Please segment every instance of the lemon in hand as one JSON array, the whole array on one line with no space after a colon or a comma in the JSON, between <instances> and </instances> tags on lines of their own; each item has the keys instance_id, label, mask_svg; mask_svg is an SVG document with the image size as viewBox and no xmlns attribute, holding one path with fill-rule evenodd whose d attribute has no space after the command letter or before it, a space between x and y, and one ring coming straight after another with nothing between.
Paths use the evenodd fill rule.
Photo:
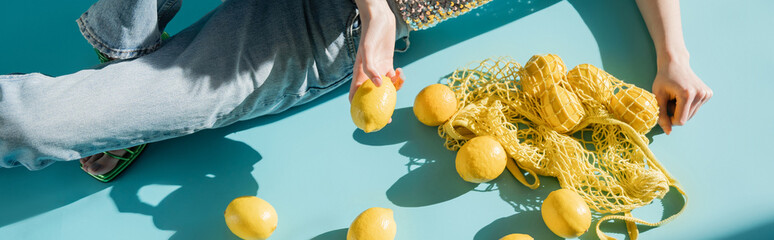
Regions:
<instances>
[{"instance_id":1,"label":"lemon in hand","mask_svg":"<svg viewBox=\"0 0 774 240\"><path fill-rule=\"evenodd\" d=\"M347 234L347 240L391 240L395 238L397 228L393 216L393 212L391 209L375 207L374 208L370 208L361 213L351 224Z\"/></svg>"},{"instance_id":2,"label":"lemon in hand","mask_svg":"<svg viewBox=\"0 0 774 240\"><path fill-rule=\"evenodd\" d=\"M454 92L447 85L437 84L433 84L426 87L416 96L413 108L414 113L418 120L424 124L430 126L437 126L442 124L450 118L457 110L457 106L458 102Z\"/></svg>"},{"instance_id":3,"label":"lemon in hand","mask_svg":"<svg viewBox=\"0 0 774 240\"><path fill-rule=\"evenodd\" d=\"M260 198L253 196L242 196L231 201L227 207L224 214L226 223L228 227L234 234L243 239L248 240L263 240L268 238L276 228L278 220L276 211L271 204Z\"/></svg>"},{"instance_id":4,"label":"lemon in hand","mask_svg":"<svg viewBox=\"0 0 774 240\"><path fill-rule=\"evenodd\" d=\"M591 215L589 207L583 199L574 191L566 189L560 189L550 193L541 206L541 214L545 223L552 232L561 237L566 238L574 238L579 236L586 232L589 228L591 223Z\"/></svg>"},{"instance_id":5,"label":"lemon in hand","mask_svg":"<svg viewBox=\"0 0 774 240\"><path fill-rule=\"evenodd\" d=\"M358 128L362 129L366 133L380 130L389 122L395 108L396 102L396 90L390 78L382 76L382 85L378 87L369 79L361 85L355 93L352 99L350 113L353 121Z\"/></svg>"},{"instance_id":6,"label":"lemon in hand","mask_svg":"<svg viewBox=\"0 0 774 240\"><path fill-rule=\"evenodd\" d=\"M480 183L489 181L498 177L505 170L507 159L507 155L501 144L493 138L489 136L480 136L471 139L462 146L456 156L455 163L458 174L466 181L474 183Z\"/></svg>"}]
</instances>

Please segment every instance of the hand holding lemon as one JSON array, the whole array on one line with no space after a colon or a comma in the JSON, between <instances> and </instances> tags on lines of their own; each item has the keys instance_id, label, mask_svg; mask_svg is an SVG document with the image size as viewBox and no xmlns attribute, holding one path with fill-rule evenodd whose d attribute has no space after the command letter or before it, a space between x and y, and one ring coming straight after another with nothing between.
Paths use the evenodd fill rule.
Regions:
<instances>
[{"instance_id":1,"label":"hand holding lemon","mask_svg":"<svg viewBox=\"0 0 774 240\"><path fill-rule=\"evenodd\" d=\"M357 85L355 92L350 95L351 106L350 111L352 119L356 126L367 133L377 131L391 122L391 117L394 111L397 97L395 92L402 86L404 79L402 70L399 68L385 76L380 76L378 81L368 79ZM355 81L353 78L353 88L355 85Z\"/></svg>"}]
</instances>

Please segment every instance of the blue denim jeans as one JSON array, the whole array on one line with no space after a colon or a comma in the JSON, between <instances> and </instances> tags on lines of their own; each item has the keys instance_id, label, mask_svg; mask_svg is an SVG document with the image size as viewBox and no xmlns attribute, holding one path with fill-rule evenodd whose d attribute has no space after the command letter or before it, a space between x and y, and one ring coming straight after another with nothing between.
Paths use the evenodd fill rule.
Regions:
<instances>
[{"instance_id":1,"label":"blue denim jeans","mask_svg":"<svg viewBox=\"0 0 774 240\"><path fill-rule=\"evenodd\" d=\"M90 44L103 53L119 60L64 76L50 77L38 73L0 76L0 167L24 166L32 170L40 169L56 161L74 160L101 152L187 135L201 130L225 126L238 121L281 112L291 107L308 102L351 80L354 61L360 34L356 7L352 0L284 0L280 1L228 0L192 25L163 42L160 37L166 24L180 8L181 0L100 0L77 20L81 31ZM405 35L406 25L398 18L400 36Z\"/></svg>"}]
</instances>

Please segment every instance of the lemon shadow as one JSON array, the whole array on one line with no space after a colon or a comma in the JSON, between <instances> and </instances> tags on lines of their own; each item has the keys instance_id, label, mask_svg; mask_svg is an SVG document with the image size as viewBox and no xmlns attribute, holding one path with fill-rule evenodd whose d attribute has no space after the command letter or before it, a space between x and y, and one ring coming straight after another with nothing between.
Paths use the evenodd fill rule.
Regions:
<instances>
[{"instance_id":1,"label":"lemon shadow","mask_svg":"<svg viewBox=\"0 0 774 240\"><path fill-rule=\"evenodd\" d=\"M348 228L343 228L341 229L333 230L319 235L312 238L309 240L340 240L347 239Z\"/></svg>"},{"instance_id":2,"label":"lemon shadow","mask_svg":"<svg viewBox=\"0 0 774 240\"><path fill-rule=\"evenodd\" d=\"M407 207L418 207L431 205L447 201L462 195L475 188L477 184L467 183L458 176L454 166L455 152L447 150L444 146L444 140L438 136L437 128L424 125L415 118L411 106L406 108L396 109L393 115L393 122L380 131L367 134L358 129L353 132L353 138L358 142L365 145L380 146L396 144L406 142L399 150L400 154L406 157L407 174L397 180L386 192L387 199L398 206Z\"/></svg>"},{"instance_id":3,"label":"lemon shadow","mask_svg":"<svg viewBox=\"0 0 774 240\"><path fill-rule=\"evenodd\" d=\"M540 177L541 185L536 189L530 189L519 182L515 178L507 169L498 178L488 183L493 185L492 189L498 191L500 198L510 205L513 208L514 214L510 216L501 218L495 220L478 231L474 237L475 240L494 239L498 239L508 234L517 233L527 234L531 236L535 239L559 239L547 227L543 221L540 210L543 201L548 195L552 191L560 188L555 178L547 177Z\"/></svg>"}]
</instances>

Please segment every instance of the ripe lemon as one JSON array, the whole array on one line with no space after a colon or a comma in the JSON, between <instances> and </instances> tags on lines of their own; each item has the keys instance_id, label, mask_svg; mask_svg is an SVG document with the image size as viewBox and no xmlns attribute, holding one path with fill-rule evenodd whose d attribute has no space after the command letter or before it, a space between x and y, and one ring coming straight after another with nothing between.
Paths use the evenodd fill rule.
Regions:
<instances>
[{"instance_id":1,"label":"ripe lemon","mask_svg":"<svg viewBox=\"0 0 774 240\"><path fill-rule=\"evenodd\" d=\"M350 112L353 121L358 128L362 129L366 133L380 130L382 128L387 125L394 111L396 103L396 90L389 77L383 76L382 85L378 87L369 79L361 85L355 93L352 100Z\"/></svg>"},{"instance_id":2,"label":"ripe lemon","mask_svg":"<svg viewBox=\"0 0 774 240\"><path fill-rule=\"evenodd\" d=\"M227 207L224 214L226 223L228 227L234 234L243 239L248 240L263 240L268 238L276 228L278 220L277 213L271 204L260 198L253 196L242 196L231 201Z\"/></svg>"},{"instance_id":3,"label":"ripe lemon","mask_svg":"<svg viewBox=\"0 0 774 240\"><path fill-rule=\"evenodd\" d=\"M590 226L591 222L591 215L589 207L583 199L574 191L566 189L560 189L550 193L541 206L541 212L543 220L550 230L557 235L564 238L575 238L586 232Z\"/></svg>"},{"instance_id":4,"label":"ripe lemon","mask_svg":"<svg viewBox=\"0 0 774 240\"><path fill-rule=\"evenodd\" d=\"M456 156L455 164L458 174L466 181L474 183L480 183L492 180L498 177L505 170L507 159L507 155L500 143L490 136L479 136L471 139L462 146Z\"/></svg>"},{"instance_id":5,"label":"ripe lemon","mask_svg":"<svg viewBox=\"0 0 774 240\"><path fill-rule=\"evenodd\" d=\"M612 97L610 104L612 111L616 118L628 124L638 132L645 134L653 127L654 127L658 119L659 110L655 96L651 93L639 87L632 87L627 89L621 90Z\"/></svg>"},{"instance_id":6,"label":"ripe lemon","mask_svg":"<svg viewBox=\"0 0 774 240\"><path fill-rule=\"evenodd\" d=\"M608 73L590 64L580 64L568 72L567 77L568 82L581 93L591 97L601 103L607 103L612 95L613 91L611 81L614 77Z\"/></svg>"},{"instance_id":7,"label":"ripe lemon","mask_svg":"<svg viewBox=\"0 0 774 240\"><path fill-rule=\"evenodd\" d=\"M585 115L585 111L575 94L558 85L553 85L541 98L541 103L540 114L541 116L551 128L560 133L566 133L579 124Z\"/></svg>"},{"instance_id":8,"label":"ripe lemon","mask_svg":"<svg viewBox=\"0 0 774 240\"><path fill-rule=\"evenodd\" d=\"M370 208L361 213L351 224L347 234L347 240L391 240L395 238L397 228L393 216L393 212L391 209L375 207L374 208Z\"/></svg>"},{"instance_id":9,"label":"ripe lemon","mask_svg":"<svg viewBox=\"0 0 774 240\"><path fill-rule=\"evenodd\" d=\"M535 55L528 60L523 69L524 73L521 80L522 86L522 90L526 93L534 97L539 97L552 85L558 82L565 81L566 75L566 67L561 58L553 54L548 54L544 55Z\"/></svg>"},{"instance_id":10,"label":"ripe lemon","mask_svg":"<svg viewBox=\"0 0 774 240\"><path fill-rule=\"evenodd\" d=\"M418 93L415 99L413 109L415 115L419 121L428 126L437 126L444 123L446 121L457 111L457 106L458 102L454 92L447 85L437 84L433 84L426 87Z\"/></svg>"},{"instance_id":11,"label":"ripe lemon","mask_svg":"<svg viewBox=\"0 0 774 240\"><path fill-rule=\"evenodd\" d=\"M503 237L498 240L535 240L529 235L525 234L521 234L513 233L515 234L510 234Z\"/></svg>"}]
</instances>

